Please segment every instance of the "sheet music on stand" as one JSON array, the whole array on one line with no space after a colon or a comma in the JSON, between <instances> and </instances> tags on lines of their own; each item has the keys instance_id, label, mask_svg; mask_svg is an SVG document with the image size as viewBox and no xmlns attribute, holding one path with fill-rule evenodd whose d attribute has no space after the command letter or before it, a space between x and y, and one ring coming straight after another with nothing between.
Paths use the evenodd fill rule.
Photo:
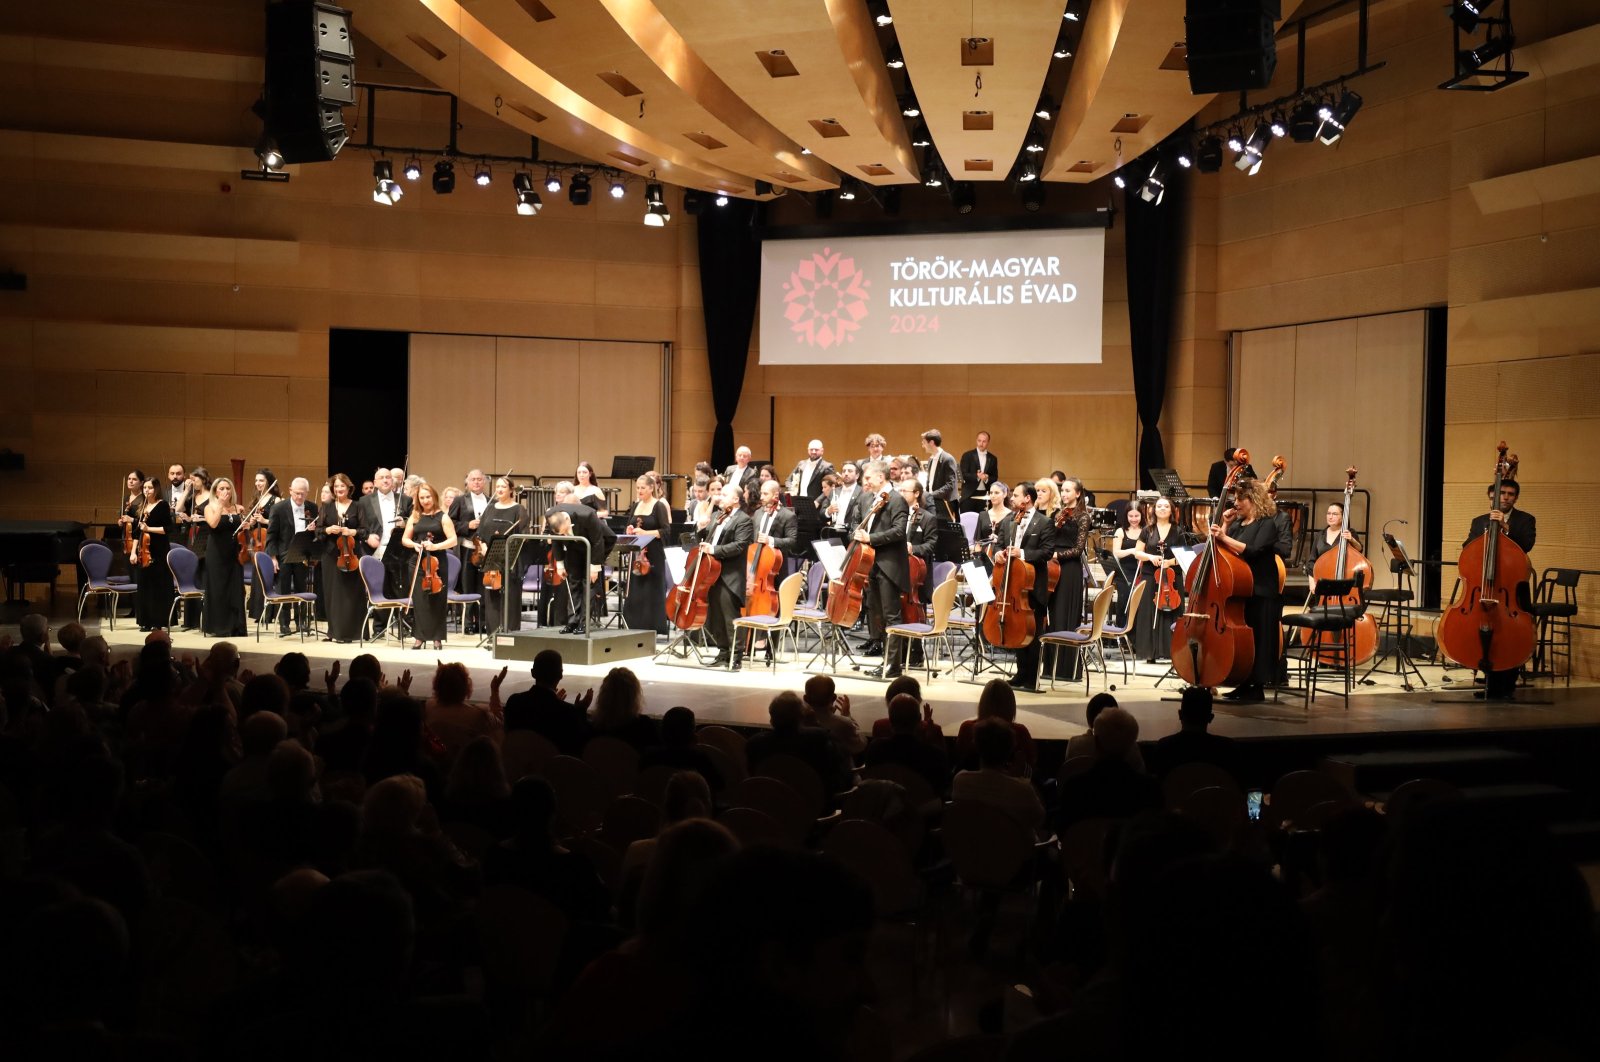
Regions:
<instances>
[{"instance_id":1,"label":"sheet music on stand","mask_svg":"<svg viewBox=\"0 0 1600 1062\"><path fill-rule=\"evenodd\" d=\"M842 580L842 570L847 551L844 546L830 540L814 540L812 544L812 548L830 580Z\"/></svg>"},{"instance_id":2,"label":"sheet music on stand","mask_svg":"<svg viewBox=\"0 0 1600 1062\"><path fill-rule=\"evenodd\" d=\"M972 598L974 605L988 604L995 600L990 573L975 561L967 561L960 569L964 577L964 584Z\"/></svg>"},{"instance_id":3,"label":"sheet music on stand","mask_svg":"<svg viewBox=\"0 0 1600 1062\"><path fill-rule=\"evenodd\" d=\"M1181 477L1175 469L1167 468L1152 468L1145 471L1155 485L1160 494L1174 500L1183 500L1189 497L1188 491L1183 484Z\"/></svg>"},{"instance_id":4,"label":"sheet music on stand","mask_svg":"<svg viewBox=\"0 0 1600 1062\"><path fill-rule=\"evenodd\" d=\"M287 548L283 559L285 563L306 563L312 555L316 532L311 530L306 530L293 535Z\"/></svg>"},{"instance_id":5,"label":"sheet music on stand","mask_svg":"<svg viewBox=\"0 0 1600 1062\"><path fill-rule=\"evenodd\" d=\"M690 551L682 547L669 546L664 549L665 558L674 584L683 583Z\"/></svg>"},{"instance_id":6,"label":"sheet music on stand","mask_svg":"<svg viewBox=\"0 0 1600 1062\"><path fill-rule=\"evenodd\" d=\"M1197 557L1199 551L1181 546L1172 546L1170 551L1174 559L1178 561L1181 572L1185 577Z\"/></svg>"}]
</instances>

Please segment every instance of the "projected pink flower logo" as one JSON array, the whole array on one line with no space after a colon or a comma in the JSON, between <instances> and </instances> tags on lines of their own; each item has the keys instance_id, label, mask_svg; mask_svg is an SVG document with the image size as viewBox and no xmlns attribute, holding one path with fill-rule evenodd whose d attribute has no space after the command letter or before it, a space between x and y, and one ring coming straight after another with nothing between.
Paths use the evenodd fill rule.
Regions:
<instances>
[{"instance_id":1,"label":"projected pink flower logo","mask_svg":"<svg viewBox=\"0 0 1600 1062\"><path fill-rule=\"evenodd\" d=\"M820 253L813 253L799 262L784 285L786 306L785 315L799 341L811 346L826 348L853 340L862 320L867 316L870 282L857 267L854 259L825 247Z\"/></svg>"}]
</instances>

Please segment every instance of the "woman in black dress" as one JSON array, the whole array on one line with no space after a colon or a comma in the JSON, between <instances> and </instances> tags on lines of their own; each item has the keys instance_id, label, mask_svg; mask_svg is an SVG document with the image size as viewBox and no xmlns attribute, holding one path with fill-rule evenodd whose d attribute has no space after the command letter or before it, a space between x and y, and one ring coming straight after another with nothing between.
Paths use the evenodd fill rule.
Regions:
<instances>
[{"instance_id":1,"label":"woman in black dress","mask_svg":"<svg viewBox=\"0 0 1600 1062\"><path fill-rule=\"evenodd\" d=\"M415 502L402 533L402 545L418 552L418 565L414 565L411 583L413 649L421 649L425 641L431 641L435 649L441 649L445 635L449 577L447 552L456 548L457 540L454 524L440 506L438 498L430 484L423 482L417 486ZM442 587L438 592L430 592L425 587L420 572L420 562L429 553L436 559Z\"/></svg>"},{"instance_id":2,"label":"woman in black dress","mask_svg":"<svg viewBox=\"0 0 1600 1062\"><path fill-rule=\"evenodd\" d=\"M1136 504L1128 506L1112 539L1112 552L1121 573L1112 615L1114 626L1123 627L1127 619L1126 607L1134 586L1139 579L1144 566L1139 557L1144 529L1142 508Z\"/></svg>"},{"instance_id":3,"label":"woman in black dress","mask_svg":"<svg viewBox=\"0 0 1600 1062\"><path fill-rule=\"evenodd\" d=\"M609 516L606 492L598 483L593 465L586 461L579 461L576 467L574 481L573 500L593 508L603 520Z\"/></svg>"},{"instance_id":4,"label":"woman in black dress","mask_svg":"<svg viewBox=\"0 0 1600 1062\"><path fill-rule=\"evenodd\" d=\"M624 622L630 630L655 630L658 634L668 634L665 600L669 589L670 579L664 551L664 536L671 531L671 511L663 499L664 487L658 474L652 470L636 479L636 501L626 533L649 538L646 548L636 556L623 609ZM648 566L648 574L640 574L641 566Z\"/></svg>"},{"instance_id":5,"label":"woman in black dress","mask_svg":"<svg viewBox=\"0 0 1600 1062\"><path fill-rule=\"evenodd\" d=\"M122 535L120 547L116 547L128 561L131 579L136 586L139 582L141 571L134 554L130 552L130 540L139 536L135 526L145 503L143 484L146 477L140 470L129 471L126 479L125 494L122 509L117 521Z\"/></svg>"},{"instance_id":6,"label":"woman in black dress","mask_svg":"<svg viewBox=\"0 0 1600 1062\"><path fill-rule=\"evenodd\" d=\"M516 501L511 482L505 476L494 480L492 500L481 515L478 533L488 548L482 570L485 580L483 608L489 632L520 629L523 566L521 558L523 542L512 544L507 539L508 535L528 533L530 529L526 509ZM489 582L501 582L499 589L489 589ZM493 580L486 578L492 574L499 578Z\"/></svg>"},{"instance_id":7,"label":"woman in black dress","mask_svg":"<svg viewBox=\"0 0 1600 1062\"><path fill-rule=\"evenodd\" d=\"M173 544L187 546L197 557L195 584L202 589L206 586L205 571L209 540L204 515L211 499L212 478L204 467L196 467L189 475L188 498L181 511L173 514L179 535ZM201 626L202 603L191 598L182 605L182 629L195 630Z\"/></svg>"},{"instance_id":8,"label":"woman in black dress","mask_svg":"<svg viewBox=\"0 0 1600 1062\"><path fill-rule=\"evenodd\" d=\"M1152 504L1150 525L1144 532L1140 557L1145 575L1153 581L1140 606L1135 620L1134 643L1136 654L1149 664L1169 657L1173 626L1181 611L1181 597L1183 590L1183 573L1172 552L1173 547L1188 545L1189 537L1175 521L1174 507L1170 499L1161 496ZM1180 596L1180 607L1176 609L1158 609L1159 573L1164 568L1174 570L1174 586Z\"/></svg>"},{"instance_id":9,"label":"woman in black dress","mask_svg":"<svg viewBox=\"0 0 1600 1062\"><path fill-rule=\"evenodd\" d=\"M1245 618L1254 635L1255 658L1251 677L1223 697L1243 703L1258 703L1264 700L1264 686L1275 679L1278 669L1282 600L1278 584L1275 557L1288 557L1291 545L1287 529L1274 519L1277 508L1260 481L1251 479L1238 485L1233 508L1224 514L1222 523L1211 526L1211 534L1219 544L1238 554L1249 565L1254 581L1253 595L1245 604Z\"/></svg>"},{"instance_id":10,"label":"woman in black dress","mask_svg":"<svg viewBox=\"0 0 1600 1062\"><path fill-rule=\"evenodd\" d=\"M1055 514L1052 555L1059 565L1060 575L1051 603L1051 629L1057 631L1075 631L1083 620L1084 576L1083 554L1090 525L1090 516L1083 498L1083 485L1076 477L1067 477L1060 485L1060 508ZM1058 651L1056 655L1055 674L1057 679L1072 681L1077 677L1081 654Z\"/></svg>"},{"instance_id":11,"label":"woman in black dress","mask_svg":"<svg viewBox=\"0 0 1600 1062\"><path fill-rule=\"evenodd\" d=\"M149 534L148 567L136 562L131 569L136 573L137 587L135 613L140 630L145 632L168 627L174 593L174 585L167 562L171 524L171 510L163 495L162 485L155 478L147 478L142 485L142 499L133 523L129 525L129 533L141 538L144 533Z\"/></svg>"},{"instance_id":12,"label":"woman in black dress","mask_svg":"<svg viewBox=\"0 0 1600 1062\"><path fill-rule=\"evenodd\" d=\"M332 499L323 506L318 521L325 538L324 552L319 566L318 579L324 596L329 632L326 640L349 643L359 639L365 609L365 594L359 569L346 571L338 566L341 537L356 543L361 533L361 517L355 506L353 483L344 473L338 473L330 480Z\"/></svg>"},{"instance_id":13,"label":"woman in black dress","mask_svg":"<svg viewBox=\"0 0 1600 1062\"><path fill-rule=\"evenodd\" d=\"M205 592L201 628L203 635L223 638L247 635L243 571L240 564L237 537L244 515L244 509L238 502L232 480L220 477L213 483L211 499L204 511L204 525L197 536L208 540L202 586Z\"/></svg>"},{"instance_id":14,"label":"woman in black dress","mask_svg":"<svg viewBox=\"0 0 1600 1062\"><path fill-rule=\"evenodd\" d=\"M987 547L992 544L999 525L1009 511L1009 490L1005 484L997 481L990 485L987 495L988 506L979 513L974 533L974 556L988 571L993 572L993 562Z\"/></svg>"},{"instance_id":15,"label":"woman in black dress","mask_svg":"<svg viewBox=\"0 0 1600 1062\"><path fill-rule=\"evenodd\" d=\"M270 469L263 468L254 475L254 490L248 508L256 510L249 522L249 529L265 529L268 525L272 508L279 500L276 478ZM264 607L265 592L271 588L263 588L257 585L253 565L254 546L252 544L250 566L251 588L247 603L247 611L250 619L259 620Z\"/></svg>"}]
</instances>

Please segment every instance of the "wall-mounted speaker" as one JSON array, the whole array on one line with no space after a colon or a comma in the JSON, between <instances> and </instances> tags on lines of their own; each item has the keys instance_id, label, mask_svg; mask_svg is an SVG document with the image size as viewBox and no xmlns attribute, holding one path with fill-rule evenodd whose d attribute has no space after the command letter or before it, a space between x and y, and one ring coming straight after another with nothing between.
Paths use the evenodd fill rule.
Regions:
<instances>
[{"instance_id":1,"label":"wall-mounted speaker","mask_svg":"<svg viewBox=\"0 0 1600 1062\"><path fill-rule=\"evenodd\" d=\"M1280 10L1278 0L1186 0L1185 22L1188 71L1192 93L1199 94L1265 88L1271 81L1276 65L1274 29Z\"/></svg>"},{"instance_id":2,"label":"wall-mounted speaker","mask_svg":"<svg viewBox=\"0 0 1600 1062\"><path fill-rule=\"evenodd\" d=\"M301 0L282 0L267 7L265 130L276 141L286 163L332 161L348 139L341 108L356 103L354 52L349 11L330 4Z\"/></svg>"}]
</instances>

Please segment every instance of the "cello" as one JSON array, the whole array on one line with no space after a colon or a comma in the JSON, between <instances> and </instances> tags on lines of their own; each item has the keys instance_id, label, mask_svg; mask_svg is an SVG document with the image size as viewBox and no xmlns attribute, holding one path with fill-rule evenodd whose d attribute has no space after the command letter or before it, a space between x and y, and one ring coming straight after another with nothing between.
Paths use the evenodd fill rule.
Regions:
<instances>
[{"instance_id":1,"label":"cello","mask_svg":"<svg viewBox=\"0 0 1600 1062\"><path fill-rule=\"evenodd\" d=\"M1483 673L1513 671L1532 657L1536 642L1530 590L1531 567L1526 552L1508 536L1504 521L1488 518L1486 528L1467 542L1457 561L1462 587L1461 597L1440 616L1437 638L1447 657ZM1504 440L1498 446L1492 502L1498 511L1501 481L1515 478L1518 463L1515 454L1508 458Z\"/></svg>"},{"instance_id":2,"label":"cello","mask_svg":"<svg viewBox=\"0 0 1600 1062\"><path fill-rule=\"evenodd\" d=\"M747 595L741 616L775 616L778 612L778 598L775 585L775 573L781 569L784 560L782 552L757 540L746 549L746 575Z\"/></svg>"},{"instance_id":3,"label":"cello","mask_svg":"<svg viewBox=\"0 0 1600 1062\"><path fill-rule=\"evenodd\" d=\"M1186 585L1188 597L1187 606L1175 625L1170 651L1173 668L1187 684L1214 688L1224 683L1239 684L1249 677L1254 664L1255 650L1253 634L1244 619L1244 601L1253 593L1253 576L1247 563L1228 549L1219 546L1216 536L1208 534L1205 549L1189 569ZM1224 496L1231 490L1247 460L1241 460L1225 482ZM1237 453L1247 456L1242 447Z\"/></svg>"},{"instance_id":4,"label":"cello","mask_svg":"<svg viewBox=\"0 0 1600 1062\"><path fill-rule=\"evenodd\" d=\"M996 648L1019 649L1032 643L1037 635L1036 620L1030 599L1036 576L1033 566L1019 553L1013 556L1007 549L996 561L991 580L995 600L985 608L982 627L985 640Z\"/></svg>"},{"instance_id":5,"label":"cello","mask_svg":"<svg viewBox=\"0 0 1600 1062\"><path fill-rule=\"evenodd\" d=\"M708 613L708 597L710 589L719 579L722 567L721 562L704 549L696 549L693 561L686 566L684 580L676 585L665 603L669 621L679 630L690 631L704 628ZM725 509L707 533L708 543L717 528L729 515Z\"/></svg>"},{"instance_id":6,"label":"cello","mask_svg":"<svg viewBox=\"0 0 1600 1062\"><path fill-rule=\"evenodd\" d=\"M1348 470L1337 546L1320 555L1313 568L1314 581L1356 579L1357 583L1350 594L1339 599L1320 594L1326 607L1358 608L1373 579L1373 569L1367 558L1342 534L1348 530L1357 469L1352 466ZM1376 653L1378 640L1375 618L1364 612L1356 621L1352 634L1352 666L1364 663ZM1337 631L1314 635L1315 644L1330 646L1319 650L1318 658L1321 662L1336 666L1342 664L1343 650L1333 647L1344 639Z\"/></svg>"},{"instance_id":7,"label":"cello","mask_svg":"<svg viewBox=\"0 0 1600 1062\"><path fill-rule=\"evenodd\" d=\"M827 609L828 621L836 626L851 627L858 621L862 607L864 591L876 556L875 549L867 543L856 541L852 533L852 543L841 570L841 579L830 581ZM888 491L883 491L855 531L863 530L874 516L882 511L888 500Z\"/></svg>"}]
</instances>

